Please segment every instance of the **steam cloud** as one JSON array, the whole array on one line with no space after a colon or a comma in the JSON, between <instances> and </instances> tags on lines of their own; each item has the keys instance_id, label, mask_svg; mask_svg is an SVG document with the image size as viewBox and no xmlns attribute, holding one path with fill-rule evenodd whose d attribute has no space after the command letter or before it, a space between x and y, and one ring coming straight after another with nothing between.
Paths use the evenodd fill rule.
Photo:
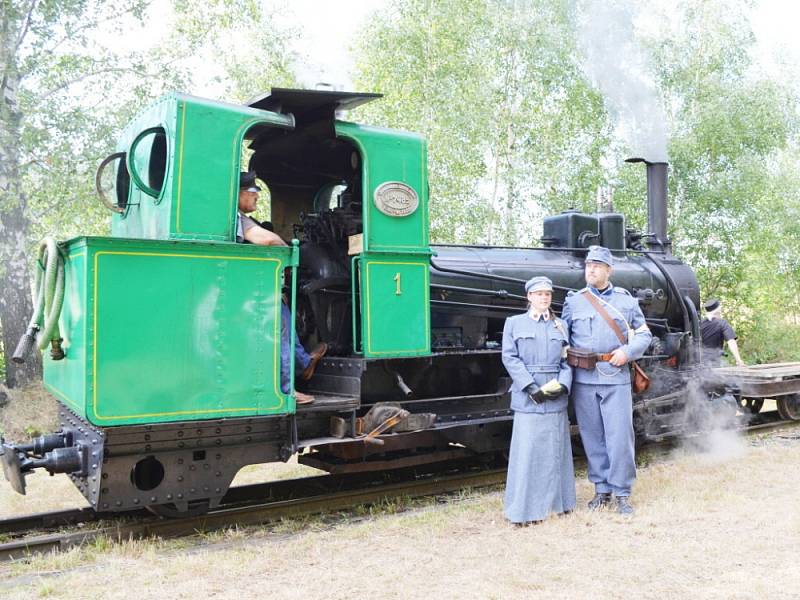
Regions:
<instances>
[{"instance_id":1,"label":"steam cloud","mask_svg":"<svg viewBox=\"0 0 800 600\"><path fill-rule=\"evenodd\" d=\"M683 439L682 448L693 453L700 452L706 461L716 463L742 457L746 452L746 444L736 427L743 424L736 413L735 404L718 399L711 401L701 388L697 376L687 382L686 400L687 404L687 429L695 434Z\"/></svg>"},{"instance_id":2,"label":"steam cloud","mask_svg":"<svg viewBox=\"0 0 800 600\"><path fill-rule=\"evenodd\" d=\"M634 21L638 9L629 1L588 0L582 3L578 24L579 45L584 56L582 67L593 84L604 96L607 108L616 122L620 134L630 146L635 156L642 157L652 162L667 161L667 135L665 115L647 58L636 39L634 28Z\"/></svg>"}]
</instances>

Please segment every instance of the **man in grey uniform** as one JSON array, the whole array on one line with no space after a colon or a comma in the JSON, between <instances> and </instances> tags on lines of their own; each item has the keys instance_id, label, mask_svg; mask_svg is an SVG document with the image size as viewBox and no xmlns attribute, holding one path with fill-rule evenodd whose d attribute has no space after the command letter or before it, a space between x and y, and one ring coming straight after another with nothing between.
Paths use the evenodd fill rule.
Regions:
<instances>
[{"instance_id":1,"label":"man in grey uniform","mask_svg":"<svg viewBox=\"0 0 800 600\"><path fill-rule=\"evenodd\" d=\"M613 493L617 512L624 514L634 513L629 501L635 474L634 436L632 418L632 400L630 370L628 363L641 357L649 346L652 336L636 299L625 289L613 286L610 281L613 264L611 252L606 247L590 246L585 263L585 278L587 287L567 295L562 312L562 320L568 325L571 347L595 353L596 365L590 369L575 367L572 394L579 430L588 461L588 477L595 485L595 495L589 503L589 509L595 510L610 504ZM619 337L588 298L589 293L596 299L627 338L627 343L621 344Z\"/></svg>"}]
</instances>

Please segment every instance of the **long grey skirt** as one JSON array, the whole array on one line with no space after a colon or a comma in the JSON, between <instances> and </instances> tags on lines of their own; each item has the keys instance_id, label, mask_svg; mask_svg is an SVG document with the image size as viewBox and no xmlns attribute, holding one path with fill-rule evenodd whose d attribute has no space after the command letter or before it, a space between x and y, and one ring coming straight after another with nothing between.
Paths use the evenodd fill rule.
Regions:
<instances>
[{"instance_id":1,"label":"long grey skirt","mask_svg":"<svg viewBox=\"0 0 800 600\"><path fill-rule=\"evenodd\" d=\"M553 413L529 413L515 412L514 418L504 503L505 516L510 522L519 523L542 520L551 514L574 510L576 503L575 481L567 411Z\"/></svg>"}]
</instances>

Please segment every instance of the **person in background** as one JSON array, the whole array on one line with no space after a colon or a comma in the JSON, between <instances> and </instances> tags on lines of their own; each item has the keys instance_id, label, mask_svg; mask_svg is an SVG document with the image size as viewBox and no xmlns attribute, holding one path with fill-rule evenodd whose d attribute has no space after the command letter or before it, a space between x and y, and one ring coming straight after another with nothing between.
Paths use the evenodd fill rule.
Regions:
<instances>
[{"instance_id":1,"label":"person in background","mask_svg":"<svg viewBox=\"0 0 800 600\"><path fill-rule=\"evenodd\" d=\"M710 366L719 366L723 352L724 344L727 343L729 349L734 358L737 366L745 366L738 349L737 337L733 328L722 316L722 307L719 299L711 299L703 305L707 316L702 320L700 325L701 339L704 350L704 358Z\"/></svg>"},{"instance_id":2,"label":"person in background","mask_svg":"<svg viewBox=\"0 0 800 600\"><path fill-rule=\"evenodd\" d=\"M553 289L551 280L544 276L531 278L525 285L529 308L526 313L509 317L505 322L502 345L502 361L512 380L511 405L514 415L504 506L505 518L517 525L539 522L552 513L568 513L574 509L576 502L575 484L569 425L567 411L568 395L572 380L572 370L566 363L567 332L561 321L550 310Z\"/></svg>"},{"instance_id":3,"label":"person in background","mask_svg":"<svg viewBox=\"0 0 800 600\"><path fill-rule=\"evenodd\" d=\"M270 246L284 246L288 245L280 236L264 227L248 215L256 210L260 188L256 182L256 172L240 172L236 242ZM307 381L312 377L317 364L327 351L327 345L323 342L319 344L308 354L297 336L291 323L291 315L286 303L282 300L281 305L282 324L281 333L281 388L284 393L290 393L290 360L289 356L290 332L295 335L295 360L300 369L300 378ZM313 403L315 397L295 390L295 398L298 405Z\"/></svg>"},{"instance_id":4,"label":"person in background","mask_svg":"<svg viewBox=\"0 0 800 600\"><path fill-rule=\"evenodd\" d=\"M611 504L613 494L617 512L626 516L635 512L629 501L635 474L635 435L633 425L631 378L628 363L641 357L649 346L652 336L638 302L627 290L611 284L610 278L613 267L613 258L609 249L601 246L589 246L584 273L587 287L567 295L561 315L568 328L571 347L592 354L593 362L575 368L572 397L579 429L587 459L589 480L595 485L595 494L588 505L590 510L596 510ZM624 345L615 331L600 311L598 305L627 340Z\"/></svg>"}]
</instances>

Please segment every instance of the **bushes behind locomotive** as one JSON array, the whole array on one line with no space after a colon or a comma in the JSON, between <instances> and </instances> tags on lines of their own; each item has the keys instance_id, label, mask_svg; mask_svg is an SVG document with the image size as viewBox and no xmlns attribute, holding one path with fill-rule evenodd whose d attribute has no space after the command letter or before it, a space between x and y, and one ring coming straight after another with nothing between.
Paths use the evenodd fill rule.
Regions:
<instances>
[{"instance_id":1,"label":"bushes behind locomotive","mask_svg":"<svg viewBox=\"0 0 800 600\"><path fill-rule=\"evenodd\" d=\"M773 314L754 314L752 319L740 325L734 323L741 352L746 363L753 364L800 361L800 326Z\"/></svg>"}]
</instances>

